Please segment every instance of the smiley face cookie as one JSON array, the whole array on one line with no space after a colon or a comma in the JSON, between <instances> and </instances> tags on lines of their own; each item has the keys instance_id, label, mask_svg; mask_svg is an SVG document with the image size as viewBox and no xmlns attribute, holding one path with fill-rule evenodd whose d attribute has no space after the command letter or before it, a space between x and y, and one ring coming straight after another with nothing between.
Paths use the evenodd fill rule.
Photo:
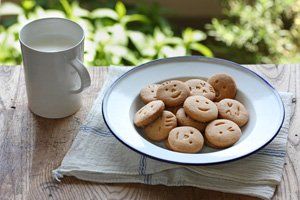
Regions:
<instances>
[{"instance_id":1,"label":"smiley face cookie","mask_svg":"<svg viewBox=\"0 0 300 200\"><path fill-rule=\"evenodd\" d=\"M231 146L237 142L240 139L241 135L241 130L238 125L233 122L229 120L223 119L217 119L208 124L205 130L205 140L206 138L208 144L212 144L210 146L218 148L225 148Z\"/></svg>"},{"instance_id":2,"label":"smiley face cookie","mask_svg":"<svg viewBox=\"0 0 300 200\"><path fill-rule=\"evenodd\" d=\"M177 112L176 115L177 121L180 126L189 126L193 127L197 129L201 132L204 132L206 125L206 123L200 122L195 120L191 118L185 113L184 108L180 108Z\"/></svg>"},{"instance_id":3,"label":"smiley face cookie","mask_svg":"<svg viewBox=\"0 0 300 200\"><path fill-rule=\"evenodd\" d=\"M205 97L213 101L215 97L215 91L213 87L207 82L200 79L191 79L185 82L185 84L189 87L190 93L190 95L194 96L195 95L200 95Z\"/></svg>"},{"instance_id":4,"label":"smiley face cookie","mask_svg":"<svg viewBox=\"0 0 300 200\"><path fill-rule=\"evenodd\" d=\"M134 119L134 123L137 127L141 127L145 126L149 124L158 118L162 113L165 107L164 102L160 100L156 100L149 103L144 106L135 114Z\"/></svg>"},{"instance_id":5,"label":"smiley face cookie","mask_svg":"<svg viewBox=\"0 0 300 200\"><path fill-rule=\"evenodd\" d=\"M152 123L147 126L144 130L145 136L151 140L156 141L161 141L167 138L169 134L170 131L177 126L177 121L176 116L172 113L168 111L163 111L162 115Z\"/></svg>"},{"instance_id":6,"label":"smiley face cookie","mask_svg":"<svg viewBox=\"0 0 300 200\"><path fill-rule=\"evenodd\" d=\"M184 110L187 115L193 119L200 122L208 122L218 118L218 112L217 107L215 104L215 103L203 96L191 96L187 98L184 103Z\"/></svg>"},{"instance_id":7,"label":"smiley face cookie","mask_svg":"<svg viewBox=\"0 0 300 200\"><path fill-rule=\"evenodd\" d=\"M140 92L140 96L143 102L146 104L152 101L157 100L157 95L156 97L157 90L160 85L158 84L151 84L143 88Z\"/></svg>"},{"instance_id":8,"label":"smiley face cookie","mask_svg":"<svg viewBox=\"0 0 300 200\"><path fill-rule=\"evenodd\" d=\"M190 94L189 89L186 84L180 81L176 80L170 80L172 81L167 81L161 84L158 89L157 92L157 98L163 101L167 107L173 107L181 105L189 95Z\"/></svg>"},{"instance_id":9,"label":"smiley face cookie","mask_svg":"<svg viewBox=\"0 0 300 200\"><path fill-rule=\"evenodd\" d=\"M248 113L246 109L243 104L242 105L239 101L231 99L224 99L217 103L218 113L219 111L219 117L221 118L230 120L234 122L240 127L244 126L248 121L249 117Z\"/></svg>"},{"instance_id":10,"label":"smiley face cookie","mask_svg":"<svg viewBox=\"0 0 300 200\"><path fill-rule=\"evenodd\" d=\"M214 75L208 79L208 83L213 86L214 89L216 94L215 97L215 101L219 101L226 98L230 98L232 99L236 96L237 88L234 79L230 76L226 74L216 74Z\"/></svg>"},{"instance_id":11,"label":"smiley face cookie","mask_svg":"<svg viewBox=\"0 0 300 200\"><path fill-rule=\"evenodd\" d=\"M169 134L168 141L170 148L175 151L187 153L195 153L201 150L203 146L204 140L202 134L196 129L192 127L186 126L181 126L183 127L178 127L171 130Z\"/></svg>"}]
</instances>

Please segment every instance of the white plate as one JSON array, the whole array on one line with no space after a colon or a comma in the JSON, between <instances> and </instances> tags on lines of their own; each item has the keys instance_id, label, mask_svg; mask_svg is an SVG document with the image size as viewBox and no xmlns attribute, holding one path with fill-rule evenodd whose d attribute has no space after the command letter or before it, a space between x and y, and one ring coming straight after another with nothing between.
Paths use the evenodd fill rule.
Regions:
<instances>
[{"instance_id":1,"label":"white plate","mask_svg":"<svg viewBox=\"0 0 300 200\"><path fill-rule=\"evenodd\" d=\"M190 164L201 165L226 162L242 158L253 153L266 145L276 136L282 125L284 117L284 107L278 92L266 81L260 76L246 68L232 62L220 59L214 59L197 56L188 56L184 57L177 57L157 60L144 64L129 71L115 81L105 94L102 106L102 109L105 121L112 133L123 143L135 151L153 158L169 162L184 164ZM143 105L139 97L140 89L149 84L160 82L171 79L190 78L201 78L205 79L217 73L226 73L234 77L238 87L238 91L236 99L242 102L248 110L250 118L248 124L241 129L243 133L241 138L236 144L229 148L222 150L214 150L208 147L199 153L193 154L181 153L170 151L161 147L162 144L152 143L143 137L142 131L137 129L133 123L133 117L136 111Z\"/></svg>"}]
</instances>

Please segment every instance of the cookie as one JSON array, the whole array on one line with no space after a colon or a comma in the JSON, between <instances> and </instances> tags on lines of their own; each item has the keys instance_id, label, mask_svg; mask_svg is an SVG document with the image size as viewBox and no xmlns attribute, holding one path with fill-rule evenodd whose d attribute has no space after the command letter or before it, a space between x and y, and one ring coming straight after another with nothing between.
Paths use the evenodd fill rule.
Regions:
<instances>
[{"instance_id":1,"label":"cookie","mask_svg":"<svg viewBox=\"0 0 300 200\"><path fill-rule=\"evenodd\" d=\"M240 139L241 135L241 130L237 124L229 120L223 119L217 119L208 124L205 130L205 140L206 138L208 144L212 144L210 146L218 148L225 148L231 146L237 142Z\"/></svg>"},{"instance_id":2,"label":"cookie","mask_svg":"<svg viewBox=\"0 0 300 200\"><path fill-rule=\"evenodd\" d=\"M226 98L230 98L233 99L236 95L237 89L236 84L233 78L230 76L226 74L216 74L214 75L208 79L208 83L213 86L213 87L215 91L215 101L219 101Z\"/></svg>"},{"instance_id":3,"label":"cookie","mask_svg":"<svg viewBox=\"0 0 300 200\"><path fill-rule=\"evenodd\" d=\"M191 96L187 98L184 103L184 110L187 115L193 119L200 122L208 122L218 118L218 112L217 107L215 104L215 103L203 96Z\"/></svg>"},{"instance_id":4,"label":"cookie","mask_svg":"<svg viewBox=\"0 0 300 200\"><path fill-rule=\"evenodd\" d=\"M145 126L149 124L158 118L162 113L165 107L164 102L160 100L156 100L151 102L150 102L144 106L135 114L134 119L134 123L137 127L141 127Z\"/></svg>"},{"instance_id":5,"label":"cookie","mask_svg":"<svg viewBox=\"0 0 300 200\"><path fill-rule=\"evenodd\" d=\"M186 126L181 126L183 127L178 127L171 130L169 134L168 141L171 149L175 151L186 153L194 153L198 152L202 149L204 142L204 140L202 134L196 129L192 127Z\"/></svg>"},{"instance_id":6,"label":"cookie","mask_svg":"<svg viewBox=\"0 0 300 200\"><path fill-rule=\"evenodd\" d=\"M181 105L189 95L190 94L189 89L186 84L181 81L175 80L170 80L172 81L167 81L161 84L158 89L157 92L157 98L165 103L166 107L173 107Z\"/></svg>"},{"instance_id":7,"label":"cookie","mask_svg":"<svg viewBox=\"0 0 300 200\"><path fill-rule=\"evenodd\" d=\"M182 108L183 105L179 105L181 106L171 107L166 107L165 109L171 112L175 115L176 115L177 111L181 108Z\"/></svg>"},{"instance_id":8,"label":"cookie","mask_svg":"<svg viewBox=\"0 0 300 200\"><path fill-rule=\"evenodd\" d=\"M219 116L219 118L227 119L230 120L234 122L240 127L244 126L248 121L249 117L248 113L246 109L243 104L242 105L239 101L231 99L222 99L217 105Z\"/></svg>"},{"instance_id":9,"label":"cookie","mask_svg":"<svg viewBox=\"0 0 300 200\"><path fill-rule=\"evenodd\" d=\"M164 142L164 146L169 150L172 150L168 141L168 140L167 138Z\"/></svg>"},{"instance_id":10,"label":"cookie","mask_svg":"<svg viewBox=\"0 0 300 200\"><path fill-rule=\"evenodd\" d=\"M197 129L201 132L204 132L206 125L206 123L200 122L197 121L191 118L185 113L184 108L181 108L177 111L176 116L178 124L178 125L183 126L189 126L193 127Z\"/></svg>"},{"instance_id":11,"label":"cookie","mask_svg":"<svg viewBox=\"0 0 300 200\"><path fill-rule=\"evenodd\" d=\"M213 101L215 97L215 91L213 87L207 82L200 79L191 79L185 82L185 84L189 87L190 93L191 96L198 95L200 95L205 97Z\"/></svg>"},{"instance_id":12,"label":"cookie","mask_svg":"<svg viewBox=\"0 0 300 200\"><path fill-rule=\"evenodd\" d=\"M151 84L143 88L140 92L140 96L143 102L146 104L152 101L157 100L157 98L156 93L159 86L159 84Z\"/></svg>"},{"instance_id":13,"label":"cookie","mask_svg":"<svg viewBox=\"0 0 300 200\"><path fill-rule=\"evenodd\" d=\"M204 134L204 144L209 147L216 149L223 149L221 148L220 148L208 142L208 141L205 136Z\"/></svg>"},{"instance_id":14,"label":"cookie","mask_svg":"<svg viewBox=\"0 0 300 200\"><path fill-rule=\"evenodd\" d=\"M176 116L172 113L168 111L163 111L162 115L152 123L145 127L144 132L145 136L151 140L156 141L161 141L167 138L169 134L170 131L177 126L177 121Z\"/></svg>"}]
</instances>

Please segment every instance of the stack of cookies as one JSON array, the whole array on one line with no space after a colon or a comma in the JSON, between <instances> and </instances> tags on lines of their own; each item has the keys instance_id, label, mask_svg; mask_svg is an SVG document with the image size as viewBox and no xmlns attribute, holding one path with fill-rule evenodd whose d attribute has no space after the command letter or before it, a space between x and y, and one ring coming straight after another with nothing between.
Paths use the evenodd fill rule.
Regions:
<instances>
[{"instance_id":1,"label":"stack of cookies","mask_svg":"<svg viewBox=\"0 0 300 200\"><path fill-rule=\"evenodd\" d=\"M233 78L226 74L217 74L209 78L207 82L200 79L191 79L184 82L177 80L172 80L164 82L160 84L152 84L147 86L141 90L140 96L145 105L135 114L134 123L137 127L143 127L145 137L154 142L159 142L164 141L166 148L174 151L186 153L195 153L200 151L205 144L213 148L223 149L231 146L239 140L242 134L241 127L245 125L248 121L248 113L244 105L238 101L234 99L237 92L237 87Z\"/></svg>"}]
</instances>

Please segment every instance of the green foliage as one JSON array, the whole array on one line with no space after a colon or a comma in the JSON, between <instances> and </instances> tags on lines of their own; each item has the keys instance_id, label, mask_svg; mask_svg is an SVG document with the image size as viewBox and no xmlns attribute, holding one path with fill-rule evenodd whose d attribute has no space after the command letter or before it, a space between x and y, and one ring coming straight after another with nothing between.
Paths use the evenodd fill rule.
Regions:
<instances>
[{"instance_id":1,"label":"green foliage","mask_svg":"<svg viewBox=\"0 0 300 200\"><path fill-rule=\"evenodd\" d=\"M208 34L221 43L213 48L217 55L227 55L227 58L245 63L245 59L247 63L273 63L296 62L300 62L300 57L299 53L300 47L300 31L299 24L300 16L299 12L300 8L300 0L257 0L253 1L235 0L227 0L224 4L224 9L225 19L213 19L211 23L207 27L209 31ZM221 47L225 45L225 49Z\"/></svg>"},{"instance_id":2,"label":"green foliage","mask_svg":"<svg viewBox=\"0 0 300 200\"><path fill-rule=\"evenodd\" d=\"M155 16L155 20L150 19L147 15L136 13L129 14L124 4L120 1L116 3L114 9L106 8L98 8L91 11L85 9L79 6L78 2L75 1L71 3L67 0L60 0L58 5L53 6L49 5L43 6L49 8L56 8L54 9L43 9L36 1L30 0L22 0L21 6L11 3L2 3L0 7L0 17L5 16L5 20L0 21L0 63L9 64L18 64L22 61L18 41L18 32L22 26L32 20L42 17L61 17L68 18L77 22L83 27L86 36L85 45L85 62L89 65L95 66L100 65L137 65L153 59L184 55L197 54L211 57L213 55L209 48L200 43L202 41L206 39L206 35L201 31L188 28L182 32L181 37L175 36L169 24L161 17Z\"/></svg>"}]
</instances>

